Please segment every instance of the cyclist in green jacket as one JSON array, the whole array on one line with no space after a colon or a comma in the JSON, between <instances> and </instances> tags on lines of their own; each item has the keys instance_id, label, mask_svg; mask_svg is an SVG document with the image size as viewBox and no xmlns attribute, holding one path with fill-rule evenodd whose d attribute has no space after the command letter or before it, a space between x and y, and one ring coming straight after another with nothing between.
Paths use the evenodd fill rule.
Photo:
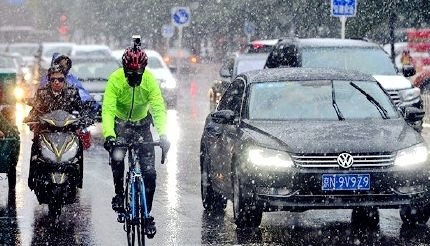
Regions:
<instances>
[{"instance_id":1,"label":"cyclist in green jacket","mask_svg":"<svg viewBox=\"0 0 430 246\"><path fill-rule=\"evenodd\" d=\"M120 138L128 142L135 141L140 138L148 142L154 141L149 126L153 123L160 137L160 146L166 154L170 145L166 136L166 122L167 118L165 105L163 97L157 81L151 72L145 69L148 58L145 52L137 45L126 49L123 55L122 60L123 67L118 69L111 74L106 85L102 107L102 120L103 134L105 139L104 148L110 152L110 163L113 174L114 186L116 195L112 198L112 209L118 213L118 222L124 222L122 215L124 208L124 156L119 156L113 155L116 142ZM138 153L147 193L147 200L149 212L151 211L156 184L155 155L153 146L142 146ZM152 216L146 233L155 235L156 229Z\"/></svg>"}]
</instances>

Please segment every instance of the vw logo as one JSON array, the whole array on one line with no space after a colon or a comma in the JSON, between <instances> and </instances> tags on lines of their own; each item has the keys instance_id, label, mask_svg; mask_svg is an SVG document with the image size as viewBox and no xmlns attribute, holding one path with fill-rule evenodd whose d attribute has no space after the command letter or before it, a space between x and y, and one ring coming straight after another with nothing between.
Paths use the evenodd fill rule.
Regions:
<instances>
[{"instance_id":1,"label":"vw logo","mask_svg":"<svg viewBox=\"0 0 430 246\"><path fill-rule=\"evenodd\" d=\"M342 153L337 157L337 161L339 165L340 166L344 168L348 168L352 166L354 161L353 156L347 153Z\"/></svg>"}]
</instances>

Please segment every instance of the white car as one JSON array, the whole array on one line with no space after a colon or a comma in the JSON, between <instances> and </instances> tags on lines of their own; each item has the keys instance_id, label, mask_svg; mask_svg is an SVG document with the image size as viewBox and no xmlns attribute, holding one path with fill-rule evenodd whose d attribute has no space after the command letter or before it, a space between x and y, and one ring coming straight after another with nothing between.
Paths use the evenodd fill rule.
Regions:
<instances>
[{"instance_id":1,"label":"white car","mask_svg":"<svg viewBox=\"0 0 430 246\"><path fill-rule=\"evenodd\" d=\"M110 57L112 56L112 52L110 48L106 45L87 44L85 45L74 45L71 51L70 55L76 57L95 57L93 56L102 57Z\"/></svg>"},{"instance_id":2,"label":"white car","mask_svg":"<svg viewBox=\"0 0 430 246\"><path fill-rule=\"evenodd\" d=\"M44 42L40 45L42 45L42 51L41 60L42 58L41 64L42 68L47 69L50 67L53 54L55 53L59 53L61 54L70 56L70 54L75 44L71 42Z\"/></svg>"},{"instance_id":3,"label":"white car","mask_svg":"<svg viewBox=\"0 0 430 246\"><path fill-rule=\"evenodd\" d=\"M152 72L159 83L165 100L168 107L175 107L177 100L177 82L175 78L171 72L169 68L163 60L162 56L155 50L146 49L145 51L148 57L148 63L147 68Z\"/></svg>"}]
</instances>

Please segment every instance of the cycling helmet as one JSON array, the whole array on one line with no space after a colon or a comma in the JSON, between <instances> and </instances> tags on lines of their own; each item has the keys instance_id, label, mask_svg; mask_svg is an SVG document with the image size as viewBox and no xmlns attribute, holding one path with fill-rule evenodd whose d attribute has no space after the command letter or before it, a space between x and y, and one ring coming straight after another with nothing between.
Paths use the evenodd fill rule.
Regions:
<instances>
[{"instance_id":1,"label":"cycling helmet","mask_svg":"<svg viewBox=\"0 0 430 246\"><path fill-rule=\"evenodd\" d=\"M122 58L122 63L124 70L129 71L134 71L139 72L140 70L143 74L143 71L147 65L148 61L148 58L145 52L139 47L128 47L124 52Z\"/></svg>"},{"instance_id":2,"label":"cycling helmet","mask_svg":"<svg viewBox=\"0 0 430 246\"><path fill-rule=\"evenodd\" d=\"M64 72L64 74L67 74L71 68L72 66L72 60L66 55L58 53L54 53L52 58L51 65L59 65L63 66ZM66 64L61 64L61 61L64 60L66 61Z\"/></svg>"}]
</instances>

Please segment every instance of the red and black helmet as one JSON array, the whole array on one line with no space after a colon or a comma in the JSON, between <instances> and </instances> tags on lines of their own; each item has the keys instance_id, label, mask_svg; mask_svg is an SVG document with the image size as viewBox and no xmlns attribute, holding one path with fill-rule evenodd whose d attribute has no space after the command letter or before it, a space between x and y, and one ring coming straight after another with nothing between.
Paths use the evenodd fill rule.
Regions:
<instances>
[{"instance_id":1,"label":"red and black helmet","mask_svg":"<svg viewBox=\"0 0 430 246\"><path fill-rule=\"evenodd\" d=\"M124 69L130 71L135 71L144 70L147 65L148 61L148 58L145 52L139 47L134 48L132 47L128 47L124 52L122 58L122 64Z\"/></svg>"}]
</instances>

